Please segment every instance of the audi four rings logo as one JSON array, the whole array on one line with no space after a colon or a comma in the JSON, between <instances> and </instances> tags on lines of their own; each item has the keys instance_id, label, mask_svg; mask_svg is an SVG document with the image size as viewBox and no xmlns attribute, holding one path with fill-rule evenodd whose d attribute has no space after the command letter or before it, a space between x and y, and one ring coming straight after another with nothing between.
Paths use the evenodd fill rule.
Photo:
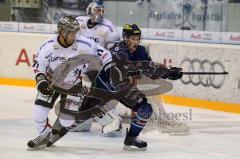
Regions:
<instances>
[{"instance_id":1,"label":"audi four rings logo","mask_svg":"<svg viewBox=\"0 0 240 159\"><path fill-rule=\"evenodd\" d=\"M223 72L225 71L225 67L224 66L220 61L216 61L212 62L207 59L202 60L195 58L193 59L187 58L183 60L181 64L181 69L182 67L184 71L195 72ZM181 80L183 84L192 84L196 86L201 85L205 87L210 87L217 88L215 89L221 88L224 83L225 79L225 75L185 75L187 76L183 76L183 77Z\"/></svg>"}]
</instances>

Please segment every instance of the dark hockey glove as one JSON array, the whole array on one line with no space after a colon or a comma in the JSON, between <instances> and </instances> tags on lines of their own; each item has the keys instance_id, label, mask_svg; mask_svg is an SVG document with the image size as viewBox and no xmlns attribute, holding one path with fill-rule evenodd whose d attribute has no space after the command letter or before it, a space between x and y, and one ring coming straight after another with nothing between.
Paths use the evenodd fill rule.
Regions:
<instances>
[{"instance_id":1,"label":"dark hockey glove","mask_svg":"<svg viewBox=\"0 0 240 159\"><path fill-rule=\"evenodd\" d=\"M36 86L38 91L44 95L52 95L53 91L49 86L49 83L45 75L43 74L38 74L36 77L37 86Z\"/></svg>"},{"instance_id":2,"label":"dark hockey glove","mask_svg":"<svg viewBox=\"0 0 240 159\"><path fill-rule=\"evenodd\" d=\"M164 66L159 65L155 64L153 65L149 65L151 66L149 70L151 70L147 72L149 78L150 78L154 80L161 78L165 78L167 75L169 71L169 69Z\"/></svg>"},{"instance_id":3,"label":"dark hockey glove","mask_svg":"<svg viewBox=\"0 0 240 159\"><path fill-rule=\"evenodd\" d=\"M172 67L171 69L170 67L168 74L167 72L167 76L164 77L167 78L171 80L177 80L182 78L183 74L181 71L182 71L182 68Z\"/></svg>"}]
</instances>

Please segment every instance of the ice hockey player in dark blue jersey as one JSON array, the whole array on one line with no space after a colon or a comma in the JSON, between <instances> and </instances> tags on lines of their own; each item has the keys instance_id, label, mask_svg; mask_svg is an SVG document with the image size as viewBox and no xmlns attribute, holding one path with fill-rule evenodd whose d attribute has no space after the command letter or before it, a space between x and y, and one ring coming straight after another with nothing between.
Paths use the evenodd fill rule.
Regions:
<instances>
[{"instance_id":1,"label":"ice hockey player in dark blue jersey","mask_svg":"<svg viewBox=\"0 0 240 159\"><path fill-rule=\"evenodd\" d=\"M117 43L110 49L113 56L113 60L115 63L111 65L110 71L101 71L99 75L96 80L96 84L97 88L101 88L110 92L116 92L118 100L124 105L132 110L132 119L131 123L130 128L127 132L124 142L123 150L136 149L146 150L147 146L147 142L138 139L139 134L143 129L151 115L153 111L151 104L149 104L146 97L136 86L129 77L129 72L134 74L134 70L145 70L144 75L145 75L152 79L167 78L174 80L180 79L182 76L181 69L175 68L169 69L160 65L154 64L151 59L146 48L140 44L141 36L141 31L136 24L131 25L127 24L123 28L123 41ZM102 70L107 70L108 66L107 66ZM138 75L141 76L141 73Z\"/></svg>"},{"instance_id":2,"label":"ice hockey player in dark blue jersey","mask_svg":"<svg viewBox=\"0 0 240 159\"><path fill-rule=\"evenodd\" d=\"M116 43L114 47L111 49L111 53L118 52L121 50L125 52L128 56L128 60L136 67L139 65L154 63L152 60L148 51L144 46L140 45L141 35L141 31L137 25L135 24L131 25L127 24L123 27L122 33L123 41ZM174 120L170 120L167 118L163 118L165 117L158 116L162 122L160 122L161 132L163 133L167 133L177 135L186 135L189 133L189 129L185 122L184 123ZM153 110L159 109L157 110L161 112L162 113L167 113L162 103L156 103L154 98L157 98L155 97L150 97L149 95L148 100L152 102L151 103L154 109ZM172 79L176 78L177 79L181 77L181 72L178 72L182 69L180 68L175 68L177 67L169 69L173 72ZM139 78L140 77L133 77L132 79L131 77L131 82L136 85ZM151 76L152 80L155 76L157 80L159 77L158 75L153 76L155 75ZM136 114L133 111L132 114ZM156 64L155 62L155 66L157 66ZM114 51L117 50L119 51ZM145 68L140 68L143 69Z\"/></svg>"},{"instance_id":3,"label":"ice hockey player in dark blue jersey","mask_svg":"<svg viewBox=\"0 0 240 159\"><path fill-rule=\"evenodd\" d=\"M111 50L112 53L117 52L115 53L122 51L126 53L129 61L132 62L152 61L147 50L144 46L140 45L141 35L141 31L138 27L138 26L134 24L132 25L126 24L123 28L122 36L123 40L115 45ZM140 134L140 133L146 124L148 119L149 119L152 114L152 106L147 102L147 98L144 97L142 102L138 103L132 110L132 114L131 116L132 120L131 125L129 130L127 130L126 137L124 141L124 145L123 149L127 150L136 147L137 149L141 149L145 150L147 147L147 142L141 140L136 137Z\"/></svg>"}]
</instances>

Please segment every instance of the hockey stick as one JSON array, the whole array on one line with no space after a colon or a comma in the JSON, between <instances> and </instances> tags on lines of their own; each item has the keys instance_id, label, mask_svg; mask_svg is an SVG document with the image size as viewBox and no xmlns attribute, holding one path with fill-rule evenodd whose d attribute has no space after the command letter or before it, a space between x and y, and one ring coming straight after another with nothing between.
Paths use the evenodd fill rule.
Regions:
<instances>
[{"instance_id":1,"label":"hockey stick","mask_svg":"<svg viewBox=\"0 0 240 159\"><path fill-rule=\"evenodd\" d=\"M182 72L184 76L185 75L224 75L229 74L229 73L225 71L223 72Z\"/></svg>"},{"instance_id":2,"label":"hockey stick","mask_svg":"<svg viewBox=\"0 0 240 159\"><path fill-rule=\"evenodd\" d=\"M183 75L225 75L229 74L229 73L225 71L223 72L182 72ZM137 70L132 70L128 72L126 73L128 73L127 76L132 77L136 77L144 75L148 75L147 74L143 72L139 69L135 69ZM159 75L157 74L152 74L155 75ZM181 72L180 70L179 72Z\"/></svg>"}]
</instances>

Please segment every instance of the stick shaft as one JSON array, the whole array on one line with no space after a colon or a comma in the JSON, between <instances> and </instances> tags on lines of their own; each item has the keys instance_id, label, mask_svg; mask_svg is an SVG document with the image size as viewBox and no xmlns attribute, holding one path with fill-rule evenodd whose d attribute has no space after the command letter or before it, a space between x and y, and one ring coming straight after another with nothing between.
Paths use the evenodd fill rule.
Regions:
<instances>
[{"instance_id":1,"label":"stick shaft","mask_svg":"<svg viewBox=\"0 0 240 159\"><path fill-rule=\"evenodd\" d=\"M225 75L229 73L227 72L223 71L225 72L182 72L184 76L185 75Z\"/></svg>"}]
</instances>

